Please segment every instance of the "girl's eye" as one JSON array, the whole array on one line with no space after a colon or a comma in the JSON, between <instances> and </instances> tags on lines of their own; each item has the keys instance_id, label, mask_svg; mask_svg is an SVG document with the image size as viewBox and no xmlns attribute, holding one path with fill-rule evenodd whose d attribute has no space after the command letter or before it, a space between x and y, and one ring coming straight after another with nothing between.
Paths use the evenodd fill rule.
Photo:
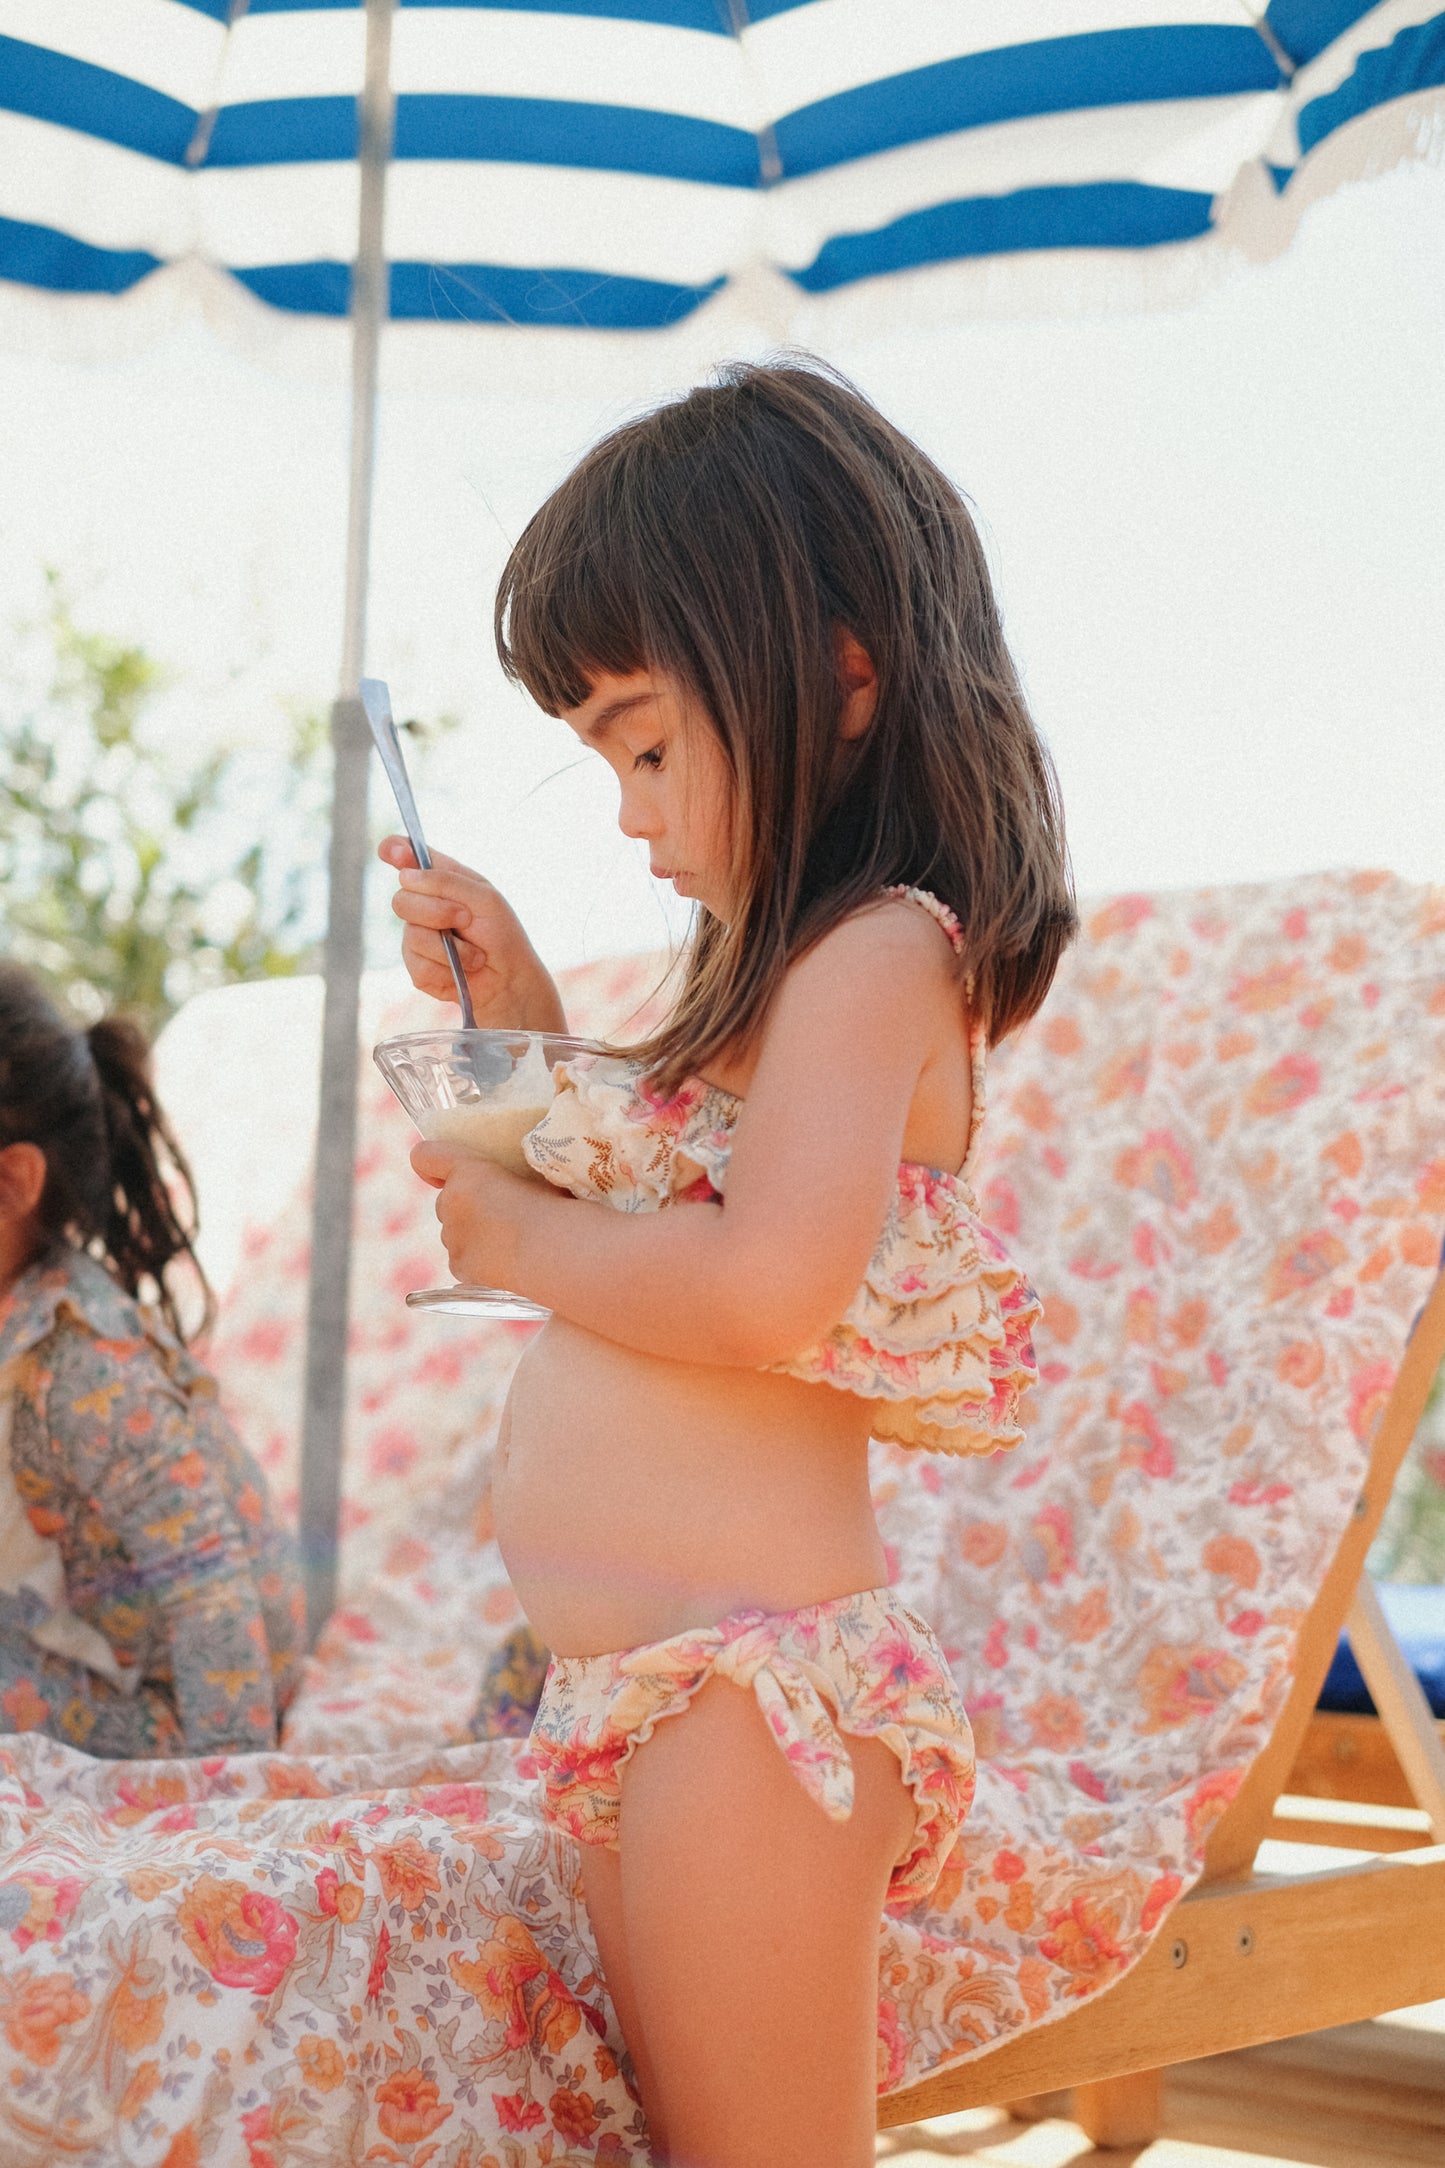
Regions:
<instances>
[{"instance_id":1,"label":"girl's eye","mask_svg":"<svg viewBox=\"0 0 1445 2168\"><path fill-rule=\"evenodd\" d=\"M661 767L663 755L663 749L660 745L640 754L634 759L634 768L648 768L656 770Z\"/></svg>"}]
</instances>

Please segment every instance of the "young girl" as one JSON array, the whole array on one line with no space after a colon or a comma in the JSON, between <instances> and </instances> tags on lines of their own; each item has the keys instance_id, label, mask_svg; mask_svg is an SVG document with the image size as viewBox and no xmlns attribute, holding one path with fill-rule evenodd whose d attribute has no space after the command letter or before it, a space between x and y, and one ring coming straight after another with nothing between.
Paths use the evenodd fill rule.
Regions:
<instances>
[{"instance_id":1,"label":"young girl","mask_svg":"<svg viewBox=\"0 0 1445 2168\"><path fill-rule=\"evenodd\" d=\"M191 1248L191 1231L164 1179L168 1162L194 1205L187 1167L149 1088L144 1038L115 1017L80 1033L67 1024L24 970L0 962L0 1732L42 1730L91 1754L113 1758L210 1754L272 1747L304 1653L304 1603L291 1543L272 1515L264 1478L218 1408L213 1382L185 1353L167 1269L179 1260L210 1298ZM147 1282L158 1300L158 1312L138 1303Z\"/></svg>"},{"instance_id":2,"label":"young girl","mask_svg":"<svg viewBox=\"0 0 1445 2168\"><path fill-rule=\"evenodd\" d=\"M560 1066L554 1106L524 1147L539 1184L435 1144L416 1148L457 1277L524 1292L554 1313L518 1366L494 1474L496 1530L522 1605L553 1656L532 1736L548 1816L580 1842L587 1903L659 2159L694 2168L858 2168L872 2160L880 1912L927 1898L971 1801L969 1725L936 1639L893 1595L869 1497L869 1436L964 1455L1013 1445L1038 1303L979 1218L971 1185L983 1108L983 1051L1038 1008L1074 922L1056 786L1007 653L981 549L962 501L937 468L849 386L818 368L742 367L604 440L533 518L505 568L496 612L503 666L616 773L622 828L698 911L675 1008L645 1045ZM414 982L446 999L441 930L457 934L482 1022L554 1030L564 1024L556 992L504 900L481 877L442 860L431 874L403 869L397 904Z\"/></svg>"}]
</instances>

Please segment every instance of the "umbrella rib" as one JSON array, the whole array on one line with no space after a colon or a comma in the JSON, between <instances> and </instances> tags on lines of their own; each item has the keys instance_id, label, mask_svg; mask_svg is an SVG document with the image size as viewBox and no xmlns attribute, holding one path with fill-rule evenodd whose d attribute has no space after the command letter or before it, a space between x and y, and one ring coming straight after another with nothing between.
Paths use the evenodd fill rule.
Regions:
<instances>
[{"instance_id":1,"label":"umbrella rib","mask_svg":"<svg viewBox=\"0 0 1445 2168\"><path fill-rule=\"evenodd\" d=\"M248 11L251 0L229 0L223 38L219 49L212 81L212 94L206 105L198 112L194 132L184 154L183 162L188 169L196 169L203 164L208 154L221 103L221 90L228 57L231 32Z\"/></svg>"},{"instance_id":2,"label":"umbrella rib","mask_svg":"<svg viewBox=\"0 0 1445 2168\"><path fill-rule=\"evenodd\" d=\"M1266 47L1278 68L1284 85L1288 86L1293 80L1297 72L1297 64L1268 21L1265 13L1256 14L1253 8L1245 3L1244 10L1252 27Z\"/></svg>"},{"instance_id":3,"label":"umbrella rib","mask_svg":"<svg viewBox=\"0 0 1445 2168\"><path fill-rule=\"evenodd\" d=\"M763 120L753 129L758 145L760 185L766 190L783 179L783 167L774 124ZM746 31L751 27L747 0L719 0L719 6L725 17L731 34L738 45L750 74L752 70L751 56L745 38Z\"/></svg>"}]
</instances>

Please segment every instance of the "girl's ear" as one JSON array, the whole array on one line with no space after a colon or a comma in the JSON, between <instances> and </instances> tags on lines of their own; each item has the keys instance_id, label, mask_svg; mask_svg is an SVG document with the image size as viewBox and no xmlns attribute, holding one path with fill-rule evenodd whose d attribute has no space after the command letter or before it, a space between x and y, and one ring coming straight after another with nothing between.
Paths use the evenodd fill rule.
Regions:
<instances>
[{"instance_id":1,"label":"girl's ear","mask_svg":"<svg viewBox=\"0 0 1445 2168\"><path fill-rule=\"evenodd\" d=\"M21 1141L0 1149L0 1223L19 1225L29 1220L38 1209L45 1186L47 1165L43 1151L32 1142Z\"/></svg>"},{"instance_id":2,"label":"girl's ear","mask_svg":"<svg viewBox=\"0 0 1445 2168\"><path fill-rule=\"evenodd\" d=\"M855 740L864 734L872 721L878 694L877 674L871 657L852 633L840 626L834 634L839 674L844 694L840 718L840 734L844 740Z\"/></svg>"}]
</instances>

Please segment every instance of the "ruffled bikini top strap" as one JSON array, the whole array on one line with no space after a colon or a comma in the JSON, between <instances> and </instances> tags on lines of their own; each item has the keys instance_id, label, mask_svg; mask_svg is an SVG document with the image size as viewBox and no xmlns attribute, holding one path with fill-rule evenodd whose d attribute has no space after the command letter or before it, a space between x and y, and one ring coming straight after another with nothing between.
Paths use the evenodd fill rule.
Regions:
<instances>
[{"instance_id":1,"label":"ruffled bikini top strap","mask_svg":"<svg viewBox=\"0 0 1445 2168\"><path fill-rule=\"evenodd\" d=\"M971 1184L978 1152L986 1104L986 1076L987 1040L983 1023L972 1011L974 981L971 973L965 978L965 994L970 1004L969 1044L970 1048L972 1101L969 1133L964 1161L958 1178ZM883 889L885 896L909 900L928 912L944 931L956 953L962 955L965 945L963 931L957 916L950 907L930 891L914 886L897 884Z\"/></svg>"}]
</instances>

